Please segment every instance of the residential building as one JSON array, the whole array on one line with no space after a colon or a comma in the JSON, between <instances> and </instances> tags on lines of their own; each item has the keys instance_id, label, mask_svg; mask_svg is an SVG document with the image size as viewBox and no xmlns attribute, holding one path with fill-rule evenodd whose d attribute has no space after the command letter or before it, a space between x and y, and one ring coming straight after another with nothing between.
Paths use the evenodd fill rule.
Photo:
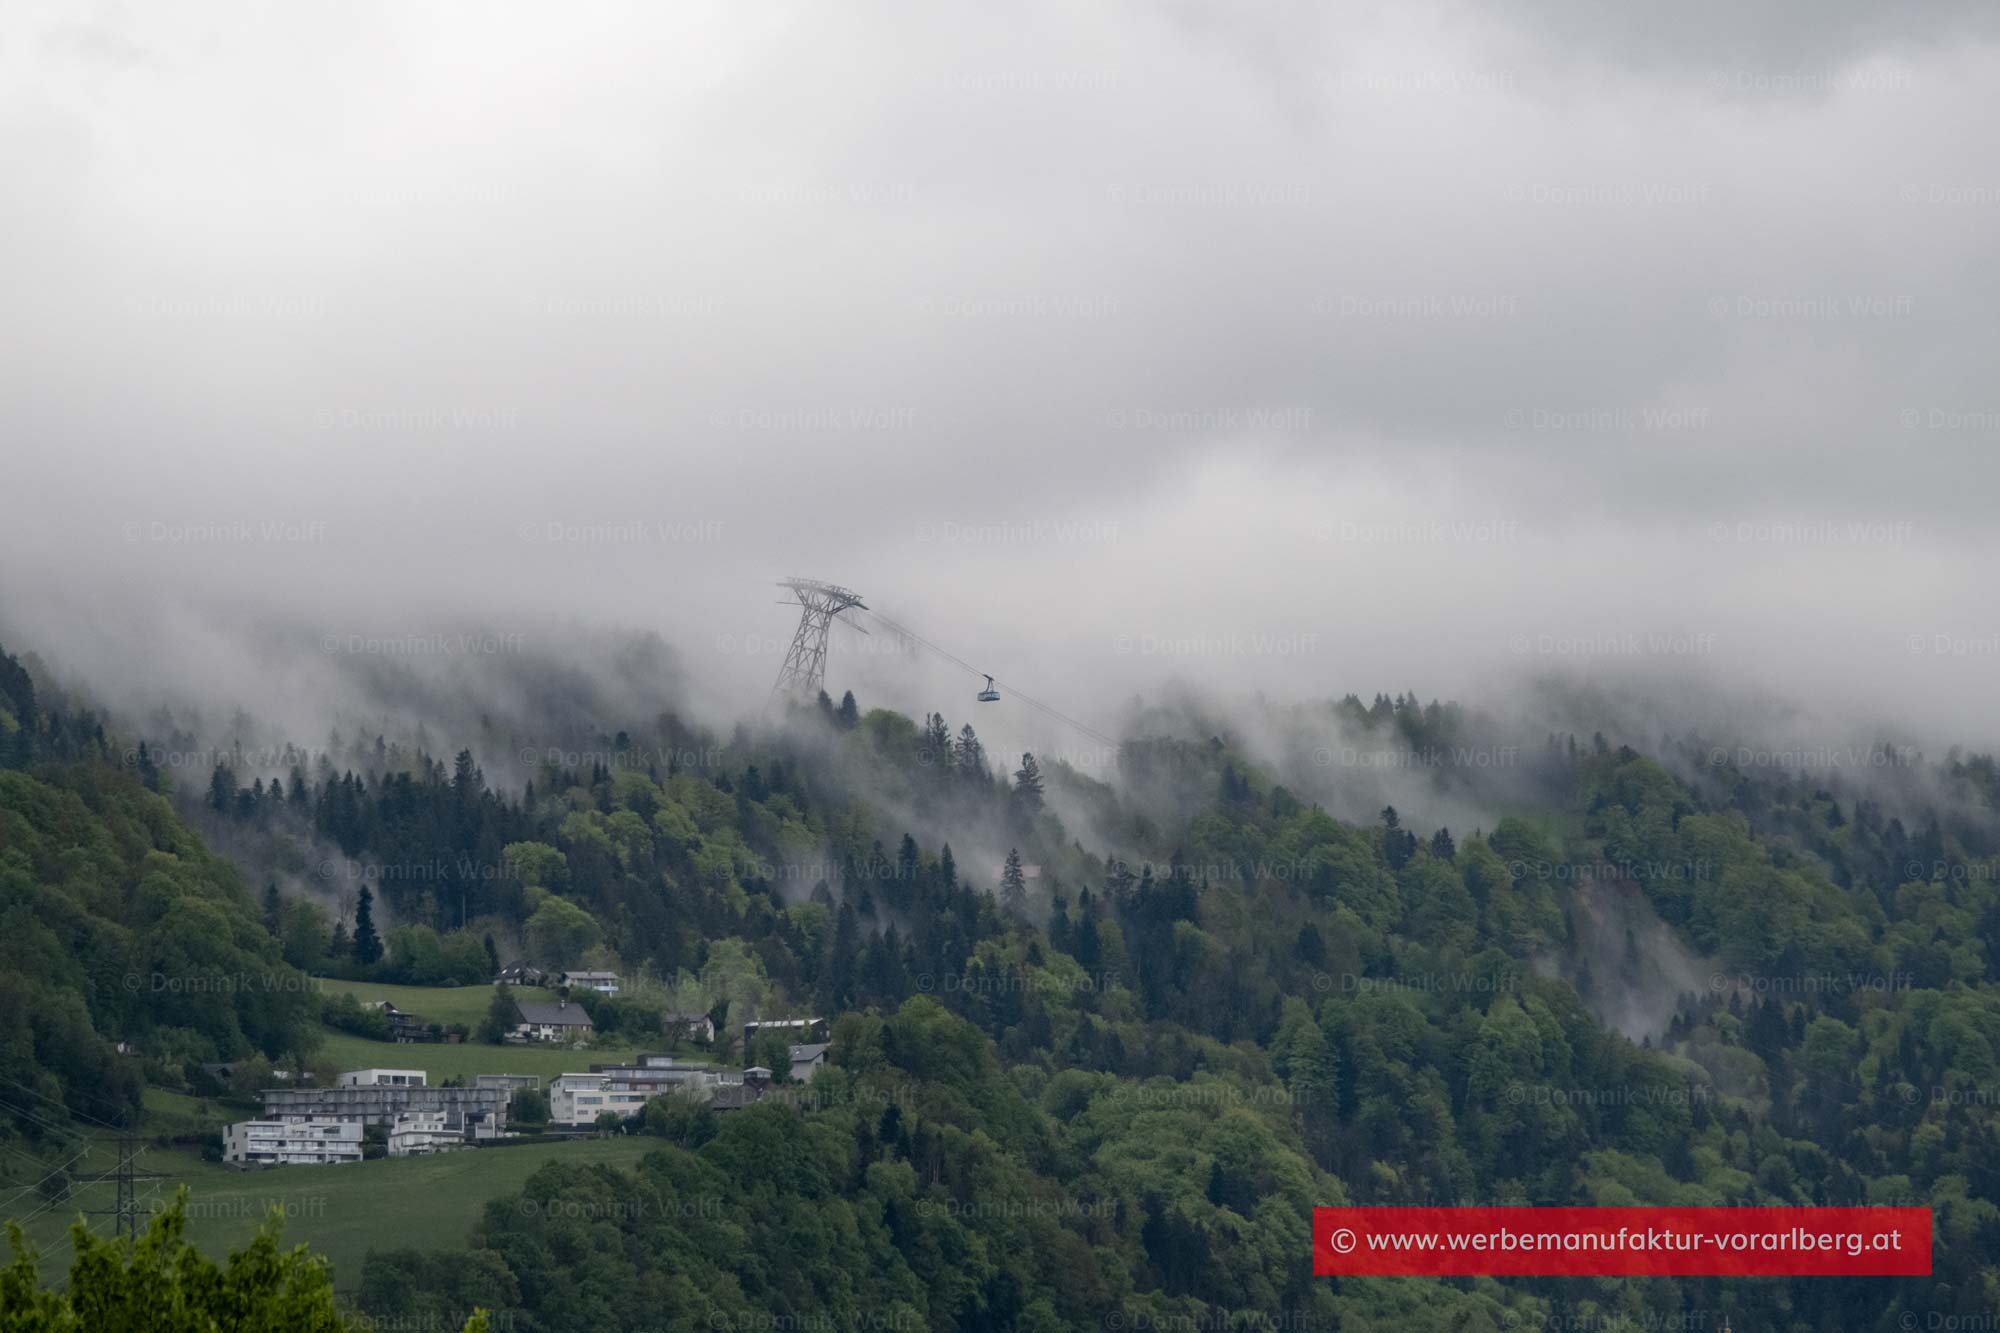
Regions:
<instances>
[{"instance_id":1,"label":"residential building","mask_svg":"<svg viewBox=\"0 0 2000 1333\"><path fill-rule=\"evenodd\" d=\"M516 1092L526 1090L538 1090L541 1085L541 1077L534 1075L533 1074L482 1074L475 1076L474 1086L479 1088L504 1089L510 1096Z\"/></svg>"},{"instance_id":2,"label":"residential building","mask_svg":"<svg viewBox=\"0 0 2000 1333\"><path fill-rule=\"evenodd\" d=\"M337 1087L426 1087L427 1075L425 1070L371 1068L343 1072L338 1076Z\"/></svg>"},{"instance_id":3,"label":"residential building","mask_svg":"<svg viewBox=\"0 0 2000 1333\"><path fill-rule=\"evenodd\" d=\"M634 1109L622 1101L614 1107L608 1099L605 1075L597 1073L564 1073L549 1083L550 1120L557 1125L573 1128L590 1126L605 1110L616 1110L622 1115L632 1114Z\"/></svg>"},{"instance_id":4,"label":"residential building","mask_svg":"<svg viewBox=\"0 0 2000 1333\"><path fill-rule=\"evenodd\" d=\"M516 1002L517 1020L514 1035L519 1039L543 1041L575 1041L589 1038L593 1030L590 1018L581 1005L559 1000L555 1002L522 1000Z\"/></svg>"},{"instance_id":5,"label":"residential building","mask_svg":"<svg viewBox=\"0 0 2000 1333\"><path fill-rule=\"evenodd\" d=\"M627 1116L638 1114L649 1100L683 1091L698 1093L741 1080L741 1074L702 1063L680 1061L671 1056L650 1054L640 1056L637 1064L623 1065L592 1064L588 1073L568 1073L551 1082L549 1092L552 1121L570 1127L589 1127L604 1110Z\"/></svg>"},{"instance_id":6,"label":"residential building","mask_svg":"<svg viewBox=\"0 0 2000 1333\"><path fill-rule=\"evenodd\" d=\"M611 971L571 971L563 974L561 984L574 988L587 988L603 994L615 996L620 993L620 977Z\"/></svg>"},{"instance_id":7,"label":"residential building","mask_svg":"<svg viewBox=\"0 0 2000 1333\"><path fill-rule=\"evenodd\" d=\"M713 1044L716 1034L715 1023L709 1014L696 1012L683 1012L666 1015L666 1024L669 1030L679 1031L690 1040L704 1044Z\"/></svg>"},{"instance_id":8,"label":"residential building","mask_svg":"<svg viewBox=\"0 0 2000 1333\"><path fill-rule=\"evenodd\" d=\"M323 1088L284 1088L263 1090L261 1095L267 1117L306 1116L327 1116L389 1126L398 1115L421 1112L445 1112L465 1118L484 1116L497 1127L504 1127L511 1090L495 1087L400 1086L389 1084L363 1084Z\"/></svg>"},{"instance_id":9,"label":"residential building","mask_svg":"<svg viewBox=\"0 0 2000 1333\"><path fill-rule=\"evenodd\" d=\"M761 1104L781 1105L797 1111L811 1095L807 1090L793 1085L780 1085L770 1082L770 1071L754 1067L743 1071L739 1081L714 1089L706 1104L712 1112L723 1113Z\"/></svg>"},{"instance_id":10,"label":"residential building","mask_svg":"<svg viewBox=\"0 0 2000 1333\"><path fill-rule=\"evenodd\" d=\"M363 1123L358 1119L324 1115L298 1115L240 1122L227 1126L224 1133L224 1162L243 1165L323 1165L362 1161Z\"/></svg>"},{"instance_id":11,"label":"residential building","mask_svg":"<svg viewBox=\"0 0 2000 1333\"><path fill-rule=\"evenodd\" d=\"M790 1066L790 1076L794 1082L809 1082L825 1064L830 1047L828 1043L792 1045L789 1052Z\"/></svg>"},{"instance_id":12,"label":"residential building","mask_svg":"<svg viewBox=\"0 0 2000 1333\"><path fill-rule=\"evenodd\" d=\"M544 984L547 974L541 969L529 964L516 962L503 969L495 978L495 983L500 984L538 987Z\"/></svg>"},{"instance_id":13,"label":"residential building","mask_svg":"<svg viewBox=\"0 0 2000 1333\"><path fill-rule=\"evenodd\" d=\"M391 1123L387 1141L388 1155L392 1157L428 1155L467 1147L467 1125L463 1118L454 1119L447 1111L401 1113Z\"/></svg>"},{"instance_id":14,"label":"residential building","mask_svg":"<svg viewBox=\"0 0 2000 1333\"><path fill-rule=\"evenodd\" d=\"M746 1048L761 1034L774 1032L785 1037L790 1041L805 1042L823 1042L829 1039L829 1020L817 1017L751 1021L744 1025L744 1041Z\"/></svg>"}]
</instances>

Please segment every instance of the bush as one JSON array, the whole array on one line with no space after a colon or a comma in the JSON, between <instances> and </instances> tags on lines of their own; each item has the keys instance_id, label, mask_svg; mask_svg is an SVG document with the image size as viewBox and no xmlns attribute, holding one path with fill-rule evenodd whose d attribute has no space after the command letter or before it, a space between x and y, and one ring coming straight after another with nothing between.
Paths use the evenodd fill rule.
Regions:
<instances>
[{"instance_id":1,"label":"bush","mask_svg":"<svg viewBox=\"0 0 2000 1333\"><path fill-rule=\"evenodd\" d=\"M388 957L378 972L382 980L409 985L476 985L491 978L490 964L483 939L472 930L454 930L442 936L428 926L414 925L397 928L388 935Z\"/></svg>"},{"instance_id":2,"label":"bush","mask_svg":"<svg viewBox=\"0 0 2000 1333\"><path fill-rule=\"evenodd\" d=\"M538 1127L548 1125L551 1115L549 1103L545 1094L538 1090L524 1088L515 1092L509 1103L508 1119L510 1124L517 1124L527 1127Z\"/></svg>"},{"instance_id":3,"label":"bush","mask_svg":"<svg viewBox=\"0 0 2000 1333\"><path fill-rule=\"evenodd\" d=\"M387 1041L390 1035L387 1017L381 1010L364 1008L351 992L341 992L325 1001L322 1011L322 1019L325 1024L338 1030L372 1040Z\"/></svg>"},{"instance_id":4,"label":"bush","mask_svg":"<svg viewBox=\"0 0 2000 1333\"><path fill-rule=\"evenodd\" d=\"M479 1041L490 1044L502 1044L517 1024L517 1010L509 988L503 984L496 984L488 1008L477 1029L477 1037Z\"/></svg>"}]
</instances>

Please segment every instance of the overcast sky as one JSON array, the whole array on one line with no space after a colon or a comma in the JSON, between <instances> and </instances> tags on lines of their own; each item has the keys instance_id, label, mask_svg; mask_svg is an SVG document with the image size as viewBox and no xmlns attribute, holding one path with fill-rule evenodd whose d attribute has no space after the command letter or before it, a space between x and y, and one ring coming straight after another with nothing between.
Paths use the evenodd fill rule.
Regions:
<instances>
[{"instance_id":1,"label":"overcast sky","mask_svg":"<svg viewBox=\"0 0 2000 1333\"><path fill-rule=\"evenodd\" d=\"M2000 738L1994 499L2000 492L2000 383L1993 374L2000 178L1994 6L1866 3L1140 4L213 4L24 3L0 32L0 330L0 624L13 639L121 691L146 683L297 707L326 662L375 636L547 631L550 615L661 632L720 708L755 708L791 628L770 581L793 572L842 582L979 667L1092 719L1176 676L1213 690L1297 698L1385 689L1503 702L1523 675L1553 670L1771 691L1843 718L1897 721L1981 745ZM916 709L975 684L843 639L829 683ZM246 665L242 630L295 632L299 666Z\"/></svg>"}]
</instances>

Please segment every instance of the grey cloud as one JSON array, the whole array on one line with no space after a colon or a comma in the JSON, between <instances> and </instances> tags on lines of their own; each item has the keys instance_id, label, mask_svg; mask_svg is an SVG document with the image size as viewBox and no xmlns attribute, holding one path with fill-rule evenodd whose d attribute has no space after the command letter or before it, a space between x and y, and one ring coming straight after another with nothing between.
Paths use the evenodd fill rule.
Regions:
<instances>
[{"instance_id":1,"label":"grey cloud","mask_svg":"<svg viewBox=\"0 0 2000 1333\"><path fill-rule=\"evenodd\" d=\"M659 633L686 667L659 687L754 713L789 625L768 584L790 571L844 580L981 666L1095 719L1173 678L1291 698L1386 688L1499 699L1546 670L1768 690L1826 711L1878 711L1980 744L1992 738L1989 569L2000 406L1992 391L1995 56L1971 7L1746 18L1731 10L1515 5L1471 20L1447 6L1040 6L1015 14L858 7L491 8L470 24L412 7L299 7L252 27L218 4L92 15L102 46L149 59L78 61L74 5L43 4L0 58L0 136L14 167L14 206L0 214L9 307L0 396L11 522L0 533L0 600L9 634L110 680L152 676L197 693L267 689L279 711L328 675L318 638L540 628L552 653L597 654L599 626ZM846 643L837 668L866 697L920 709L969 694L965 679ZM1741 87L1729 70L1834 71L1814 89ZM306 655L289 673L271 637Z\"/></svg>"}]
</instances>

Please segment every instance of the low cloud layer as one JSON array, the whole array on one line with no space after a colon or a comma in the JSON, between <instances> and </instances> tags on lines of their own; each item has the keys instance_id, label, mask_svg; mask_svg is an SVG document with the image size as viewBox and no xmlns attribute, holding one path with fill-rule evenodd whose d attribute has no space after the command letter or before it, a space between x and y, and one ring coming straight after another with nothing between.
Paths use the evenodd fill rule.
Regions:
<instances>
[{"instance_id":1,"label":"low cloud layer","mask_svg":"<svg viewBox=\"0 0 2000 1333\"><path fill-rule=\"evenodd\" d=\"M489 7L477 21L393 5L32 6L0 50L0 140L14 169L4 240L10 356L0 360L9 521L0 529L0 630L114 693L240 702L304 728L324 679L361 659L468 635L586 657L607 629L657 633L678 657L659 690L726 718L760 707L792 624L771 581L795 572L840 581L959 656L1100 727L1177 679L1224 698L1407 690L1501 705L1550 672L1674 698L1772 696L1845 726L1991 745L2000 626L1989 593L2000 418L1986 353L1994 341L1994 27L1985 6L1637 10L1523 1L1498 7L1117 5L979 13L861 7ZM975 679L880 639L841 634L829 680L875 702L969 714ZM1049 738L1006 706L986 710L1000 750Z\"/></svg>"}]
</instances>

